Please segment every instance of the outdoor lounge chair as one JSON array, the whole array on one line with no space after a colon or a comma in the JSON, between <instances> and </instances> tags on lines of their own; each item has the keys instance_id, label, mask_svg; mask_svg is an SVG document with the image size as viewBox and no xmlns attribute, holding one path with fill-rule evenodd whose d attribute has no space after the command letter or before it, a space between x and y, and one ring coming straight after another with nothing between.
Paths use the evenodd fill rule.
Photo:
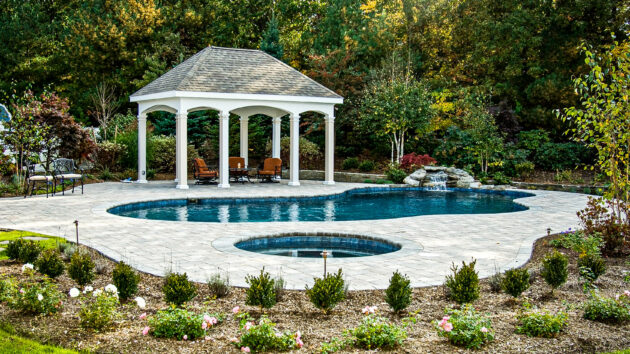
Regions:
<instances>
[{"instance_id":1,"label":"outdoor lounge chair","mask_svg":"<svg viewBox=\"0 0 630 354\"><path fill-rule=\"evenodd\" d=\"M193 161L193 175L195 179L195 184L207 184L216 180L218 176L218 172L214 170L209 170L204 160L200 158L195 158Z\"/></svg>"},{"instance_id":2,"label":"outdoor lounge chair","mask_svg":"<svg viewBox=\"0 0 630 354\"><path fill-rule=\"evenodd\" d=\"M250 182L249 175L249 170L245 166L245 159L242 157L229 157L228 166L229 164L229 178L236 182L240 182L244 183L246 179Z\"/></svg>"},{"instance_id":3,"label":"outdoor lounge chair","mask_svg":"<svg viewBox=\"0 0 630 354\"><path fill-rule=\"evenodd\" d=\"M36 184L45 184L46 188L46 196L48 199L49 188L52 184L52 192L54 193L56 186L55 180L54 176L47 171L40 165L33 164L27 163L27 186L24 197L25 199L29 194L29 187L30 189L30 195L32 196L34 192Z\"/></svg>"},{"instance_id":4,"label":"outdoor lounge chair","mask_svg":"<svg viewBox=\"0 0 630 354\"><path fill-rule=\"evenodd\" d=\"M76 167L74 160L65 158L60 158L53 161L53 172L56 180L58 180L62 187L62 195L65 195L65 188L64 181L72 181L72 193L74 193L75 185L77 180L81 182L82 195L84 191L84 176L83 171Z\"/></svg>"},{"instance_id":5,"label":"outdoor lounge chair","mask_svg":"<svg viewBox=\"0 0 630 354\"><path fill-rule=\"evenodd\" d=\"M257 179L272 182L277 178L281 178L281 172L282 160L278 158L266 158L264 161L263 168L257 171Z\"/></svg>"}]
</instances>

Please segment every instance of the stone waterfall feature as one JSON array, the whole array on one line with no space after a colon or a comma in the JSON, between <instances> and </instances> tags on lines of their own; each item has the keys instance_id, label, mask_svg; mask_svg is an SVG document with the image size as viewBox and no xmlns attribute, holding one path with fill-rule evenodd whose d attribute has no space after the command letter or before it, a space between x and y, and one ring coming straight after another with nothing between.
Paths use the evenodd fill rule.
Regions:
<instances>
[{"instance_id":1,"label":"stone waterfall feature","mask_svg":"<svg viewBox=\"0 0 630 354\"><path fill-rule=\"evenodd\" d=\"M473 177L466 171L452 167L434 166L425 166L415 171L404 179L404 183L417 187L426 187L437 190L448 188L480 188L480 183L475 181Z\"/></svg>"}]
</instances>

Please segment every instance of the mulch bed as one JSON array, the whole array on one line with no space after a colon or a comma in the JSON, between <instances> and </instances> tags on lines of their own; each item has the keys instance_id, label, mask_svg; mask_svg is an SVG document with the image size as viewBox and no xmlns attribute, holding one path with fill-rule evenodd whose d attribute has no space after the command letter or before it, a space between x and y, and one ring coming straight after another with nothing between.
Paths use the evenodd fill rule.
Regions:
<instances>
[{"instance_id":1,"label":"mulch bed","mask_svg":"<svg viewBox=\"0 0 630 354\"><path fill-rule=\"evenodd\" d=\"M491 319L496 332L495 341L479 351L496 353L519 352L548 353L553 352L602 352L630 347L630 324L610 325L583 319L580 306L587 299L577 276L576 255L567 250L561 250L570 256L570 274L568 282L550 296L550 289L538 275L519 301L514 301L509 295L491 292L487 279L482 281L481 298L474 303L478 311L486 313ZM206 284L198 284L198 295L189 306L198 310L206 308L213 312L227 313L226 321L207 332L210 340L186 341L158 339L140 334L147 321L137 319L141 313L154 314L157 310L166 308L161 292L162 278L142 273L138 295L146 300L147 308L141 311L133 302L119 308L122 315L113 328L99 333L82 329L79 324L78 313L81 298L66 298L62 311L58 314L46 317L25 315L9 309L5 304L0 305L0 320L11 324L19 334L68 348L85 349L96 352L238 352L230 343L230 339L238 334L238 324L230 311L236 304L257 318L259 314L257 308L245 306L245 289L234 288L226 298L212 300ZM349 298L336 307L332 314L326 316L314 308L303 291L286 291L281 301L267 313L281 331L301 331L304 344L303 352L317 352L321 343L340 336L344 330L359 325L363 316L360 311L365 305L376 305L381 315L399 324L402 318L391 313L383 299L384 291L349 291ZM395 352L464 352L468 351L451 345L443 338L438 337L431 321L442 318L444 307L457 305L446 299L443 285L415 289L409 311L418 313L418 322L409 330L406 344ZM569 314L568 328L555 339L533 338L515 333L517 311L526 302L553 312L563 310ZM607 258L608 271L595 282L602 293L610 297L630 287L623 279L627 267L625 258ZM548 246L548 237L537 241L532 258L526 266L538 274L541 258L554 248ZM114 263L101 257L98 261L104 265L104 273L97 276L93 284L95 289L109 284ZM0 261L0 273L22 278L21 265L10 261ZM66 293L76 284L65 274L57 279L60 290Z\"/></svg>"}]
</instances>

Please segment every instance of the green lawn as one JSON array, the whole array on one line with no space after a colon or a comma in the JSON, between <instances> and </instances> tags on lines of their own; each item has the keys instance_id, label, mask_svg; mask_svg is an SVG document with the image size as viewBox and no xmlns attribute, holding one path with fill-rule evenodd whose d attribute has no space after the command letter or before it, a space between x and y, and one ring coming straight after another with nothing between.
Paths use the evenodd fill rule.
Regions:
<instances>
[{"instance_id":1,"label":"green lawn","mask_svg":"<svg viewBox=\"0 0 630 354\"><path fill-rule=\"evenodd\" d=\"M7 324L0 326L0 353L7 354L30 353L52 353L63 354L78 353L78 352L53 346L41 344L35 341L16 335L11 326Z\"/></svg>"},{"instance_id":2,"label":"green lawn","mask_svg":"<svg viewBox=\"0 0 630 354\"><path fill-rule=\"evenodd\" d=\"M25 231L5 231L0 233L0 242L4 241L8 241L15 240L22 237L30 236L41 237L46 238L46 240L38 240L37 242L41 244L45 249L50 248L56 248L58 243L64 243L67 241L62 238L39 234L37 233ZM0 261L8 258L6 255L5 249L6 245L0 245Z\"/></svg>"}]
</instances>

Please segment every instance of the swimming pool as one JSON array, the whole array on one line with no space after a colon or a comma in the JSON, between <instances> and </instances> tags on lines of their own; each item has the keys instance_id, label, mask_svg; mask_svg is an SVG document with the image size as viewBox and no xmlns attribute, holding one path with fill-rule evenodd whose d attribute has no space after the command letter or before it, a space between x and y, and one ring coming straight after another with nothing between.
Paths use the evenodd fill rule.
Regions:
<instances>
[{"instance_id":1,"label":"swimming pool","mask_svg":"<svg viewBox=\"0 0 630 354\"><path fill-rule=\"evenodd\" d=\"M305 221L337 221L389 219L422 215L453 214L489 214L514 212L528 210L525 206L514 202L514 199L533 196L526 192L455 189L444 191L432 191L421 188L362 188L347 191L341 194L315 197L271 198L242 198L174 199L133 203L110 208L108 212L116 215L135 218L157 220L234 223L239 222Z\"/></svg>"},{"instance_id":2,"label":"swimming pool","mask_svg":"<svg viewBox=\"0 0 630 354\"><path fill-rule=\"evenodd\" d=\"M253 238L241 241L234 244L237 249L269 255L292 257L311 258L322 258L322 252L326 249L328 257L335 258L361 257L385 254L400 250L402 246L386 240L359 236L312 235L299 235L290 235Z\"/></svg>"}]
</instances>

